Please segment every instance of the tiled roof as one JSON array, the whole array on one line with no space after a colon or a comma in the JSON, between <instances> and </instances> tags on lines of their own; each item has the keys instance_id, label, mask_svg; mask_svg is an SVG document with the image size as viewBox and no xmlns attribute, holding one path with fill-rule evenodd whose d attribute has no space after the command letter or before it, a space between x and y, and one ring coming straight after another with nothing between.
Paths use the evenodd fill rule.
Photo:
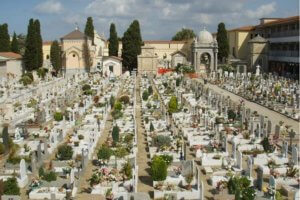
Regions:
<instances>
[{"instance_id":1,"label":"tiled roof","mask_svg":"<svg viewBox=\"0 0 300 200\"><path fill-rule=\"evenodd\" d=\"M170 44L168 43L173 44L171 43L176 44L183 44L187 42L188 41L179 41L165 40L144 40L146 41L142 41L146 44Z\"/></svg>"},{"instance_id":2,"label":"tiled roof","mask_svg":"<svg viewBox=\"0 0 300 200\"><path fill-rule=\"evenodd\" d=\"M85 34L78 30L75 30L70 33L62 37L62 39L83 39L85 38Z\"/></svg>"},{"instance_id":3,"label":"tiled roof","mask_svg":"<svg viewBox=\"0 0 300 200\"><path fill-rule=\"evenodd\" d=\"M108 58L116 59L122 61L122 58L114 56L105 56L104 55L103 60L110 59Z\"/></svg>"},{"instance_id":4,"label":"tiled roof","mask_svg":"<svg viewBox=\"0 0 300 200\"><path fill-rule=\"evenodd\" d=\"M0 56L11 59L22 59L22 56L19 54L12 52L0 52Z\"/></svg>"},{"instance_id":5,"label":"tiled roof","mask_svg":"<svg viewBox=\"0 0 300 200\"><path fill-rule=\"evenodd\" d=\"M299 16L293 16L291 17L283 18L273 21L264 23L264 24L256 26L259 27L273 25L286 23L299 21Z\"/></svg>"},{"instance_id":6,"label":"tiled roof","mask_svg":"<svg viewBox=\"0 0 300 200\"><path fill-rule=\"evenodd\" d=\"M244 27L240 27L229 30L227 31L251 31L255 29L255 26L242 26Z\"/></svg>"},{"instance_id":7,"label":"tiled roof","mask_svg":"<svg viewBox=\"0 0 300 200\"><path fill-rule=\"evenodd\" d=\"M43 45L51 45L53 42L54 41L43 41Z\"/></svg>"}]
</instances>

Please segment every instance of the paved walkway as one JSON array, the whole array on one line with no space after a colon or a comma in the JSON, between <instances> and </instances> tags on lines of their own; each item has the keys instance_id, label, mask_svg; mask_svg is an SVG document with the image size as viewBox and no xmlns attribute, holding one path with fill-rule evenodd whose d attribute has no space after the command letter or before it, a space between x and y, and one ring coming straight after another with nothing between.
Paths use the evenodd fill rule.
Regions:
<instances>
[{"instance_id":1,"label":"paved walkway","mask_svg":"<svg viewBox=\"0 0 300 200\"><path fill-rule=\"evenodd\" d=\"M150 162L150 158L149 160L150 155L148 154L147 145L145 134L146 134L145 130L143 126L142 119L141 101L140 92L140 79L138 76L137 80L136 103L136 112L137 134L137 138L138 152L137 156L138 172L138 192L148 193L153 199L153 194L152 179L149 173L150 173L150 168L149 164Z\"/></svg>"},{"instance_id":2,"label":"paved walkway","mask_svg":"<svg viewBox=\"0 0 300 200\"><path fill-rule=\"evenodd\" d=\"M265 107L253 102L249 101L248 100L241 97L225 90L215 85L208 83L207 83L205 87L207 87L213 90L218 93L223 95L228 96L235 102L240 102L238 101L242 100L245 102L245 106L253 111L257 111L258 113L267 116L272 122L272 126L273 124L272 130L274 131L276 123L277 124L279 124L279 121L281 121L285 122L285 125L289 125L293 126L290 128L295 130L294 131L298 134L299 134L299 122L298 122L279 113L271 110ZM203 80L199 79L199 81L203 83Z\"/></svg>"}]
</instances>

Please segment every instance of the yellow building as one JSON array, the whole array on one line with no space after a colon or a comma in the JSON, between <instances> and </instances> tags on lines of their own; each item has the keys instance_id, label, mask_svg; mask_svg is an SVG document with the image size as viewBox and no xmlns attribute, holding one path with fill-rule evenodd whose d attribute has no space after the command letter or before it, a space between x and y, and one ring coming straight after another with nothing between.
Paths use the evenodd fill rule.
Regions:
<instances>
[{"instance_id":1,"label":"yellow building","mask_svg":"<svg viewBox=\"0 0 300 200\"><path fill-rule=\"evenodd\" d=\"M241 27L230 30L227 31L227 34L229 43L229 47L230 55L234 58L236 58L242 60L247 60L249 57L249 51L248 42L251 38L252 31L253 31L255 27L253 26L243 26L245 27Z\"/></svg>"}]
</instances>

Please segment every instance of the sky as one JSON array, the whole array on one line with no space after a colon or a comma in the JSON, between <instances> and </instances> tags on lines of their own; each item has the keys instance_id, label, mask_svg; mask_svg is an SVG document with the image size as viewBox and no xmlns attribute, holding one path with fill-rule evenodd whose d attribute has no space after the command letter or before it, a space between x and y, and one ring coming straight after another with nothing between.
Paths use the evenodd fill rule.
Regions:
<instances>
[{"instance_id":1,"label":"sky","mask_svg":"<svg viewBox=\"0 0 300 200\"><path fill-rule=\"evenodd\" d=\"M139 20L143 39L146 40L169 40L179 30L183 28L188 28L192 29L197 33L204 28L212 32L216 32L218 23L224 22L227 29L236 28L240 26L255 25L259 23L259 19L265 17L286 17L299 15L299 4L298 0L1 0L0 13L0 24L7 23L11 35L15 31L17 34L22 33L26 34L29 18L40 19L43 40L51 40L58 39L75 29L75 23L78 23L80 30L83 32L87 17L91 16L94 21L94 26L98 33L104 35L107 39L109 36L109 27L112 22L116 24L118 36L122 37L124 32L128 27L131 22L135 19Z\"/></svg>"}]
</instances>

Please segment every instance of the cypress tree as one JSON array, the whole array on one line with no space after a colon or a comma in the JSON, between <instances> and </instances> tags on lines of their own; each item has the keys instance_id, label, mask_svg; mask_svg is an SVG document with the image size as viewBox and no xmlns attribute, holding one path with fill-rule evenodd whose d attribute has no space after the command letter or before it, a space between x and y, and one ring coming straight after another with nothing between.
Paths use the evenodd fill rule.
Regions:
<instances>
[{"instance_id":1,"label":"cypress tree","mask_svg":"<svg viewBox=\"0 0 300 200\"><path fill-rule=\"evenodd\" d=\"M2 135L3 143L5 147L5 152L9 152L9 140L8 127L9 126L5 125L2 131Z\"/></svg>"},{"instance_id":2,"label":"cypress tree","mask_svg":"<svg viewBox=\"0 0 300 200\"><path fill-rule=\"evenodd\" d=\"M218 26L217 36L218 48L218 56L220 60L226 59L228 58L229 50L229 44L227 36L227 32L225 26L225 25L222 21Z\"/></svg>"},{"instance_id":3,"label":"cypress tree","mask_svg":"<svg viewBox=\"0 0 300 200\"><path fill-rule=\"evenodd\" d=\"M93 21L92 17L88 17L87 20L84 32L86 36L90 37L92 39L92 43L94 46L94 28Z\"/></svg>"},{"instance_id":4,"label":"cypress tree","mask_svg":"<svg viewBox=\"0 0 300 200\"><path fill-rule=\"evenodd\" d=\"M61 71L62 66L61 55L61 49L57 40L54 40L52 44L50 50L50 61L54 69L57 73Z\"/></svg>"},{"instance_id":5,"label":"cypress tree","mask_svg":"<svg viewBox=\"0 0 300 200\"><path fill-rule=\"evenodd\" d=\"M20 52L19 47L19 46L16 33L14 32L13 38L11 44L11 51L15 53L19 53Z\"/></svg>"},{"instance_id":6,"label":"cypress tree","mask_svg":"<svg viewBox=\"0 0 300 200\"><path fill-rule=\"evenodd\" d=\"M25 43L25 47L24 60L25 68L27 71L31 71L37 68L38 64L38 60L37 47L36 33L35 31L34 20L30 18L27 33L26 41Z\"/></svg>"},{"instance_id":7,"label":"cypress tree","mask_svg":"<svg viewBox=\"0 0 300 200\"><path fill-rule=\"evenodd\" d=\"M40 23L38 19L34 21L34 26L36 38L35 37L36 41L36 49L38 60L38 64L35 69L41 68L43 65L43 57L42 40L41 32Z\"/></svg>"},{"instance_id":8,"label":"cypress tree","mask_svg":"<svg viewBox=\"0 0 300 200\"><path fill-rule=\"evenodd\" d=\"M134 20L129 27L125 33L122 39L123 50L122 54L123 62L124 67L125 67L130 71L137 68L137 57L141 52L142 39L140 29L139 22L136 20Z\"/></svg>"},{"instance_id":9,"label":"cypress tree","mask_svg":"<svg viewBox=\"0 0 300 200\"><path fill-rule=\"evenodd\" d=\"M85 68L86 72L88 72L89 74L90 70L90 69L92 65L92 61L89 48L88 43L88 39L86 36L85 41L83 44L83 47L82 56L84 60Z\"/></svg>"},{"instance_id":10,"label":"cypress tree","mask_svg":"<svg viewBox=\"0 0 300 200\"><path fill-rule=\"evenodd\" d=\"M11 50L10 43L10 37L8 31L8 26L5 22L4 24L0 25L0 52L9 52Z\"/></svg>"},{"instance_id":11,"label":"cypress tree","mask_svg":"<svg viewBox=\"0 0 300 200\"><path fill-rule=\"evenodd\" d=\"M111 23L110 27L110 31L109 46L109 56L118 56L118 44L119 46L118 38L115 25L114 23Z\"/></svg>"}]
</instances>

